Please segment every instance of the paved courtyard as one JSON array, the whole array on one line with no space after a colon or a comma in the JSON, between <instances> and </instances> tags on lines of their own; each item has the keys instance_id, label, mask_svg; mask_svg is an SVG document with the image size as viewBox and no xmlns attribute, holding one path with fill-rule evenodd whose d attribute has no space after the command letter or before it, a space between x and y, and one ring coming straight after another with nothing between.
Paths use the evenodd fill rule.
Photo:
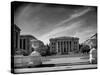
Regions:
<instances>
[{"instance_id":1,"label":"paved courtyard","mask_svg":"<svg viewBox=\"0 0 100 75\"><path fill-rule=\"evenodd\" d=\"M47 61L43 62L43 64L54 64L67 63L78 63L85 62L89 62L89 59L82 59L82 57L70 57L66 58L67 57L63 58L54 58L50 59Z\"/></svg>"},{"instance_id":2,"label":"paved courtyard","mask_svg":"<svg viewBox=\"0 0 100 75\"><path fill-rule=\"evenodd\" d=\"M89 59L88 58L84 56L79 56L81 57L77 56L79 57L67 57L57 58L53 58L43 57L44 60L42 61L43 63L43 65L38 67L30 68L16 69L15 68L16 73L32 72L36 72L47 71L53 71L56 70L54 71L65 70L69 70L84 69L91 69L89 68L93 69L98 67L97 66L96 64L89 64Z\"/></svg>"}]
</instances>

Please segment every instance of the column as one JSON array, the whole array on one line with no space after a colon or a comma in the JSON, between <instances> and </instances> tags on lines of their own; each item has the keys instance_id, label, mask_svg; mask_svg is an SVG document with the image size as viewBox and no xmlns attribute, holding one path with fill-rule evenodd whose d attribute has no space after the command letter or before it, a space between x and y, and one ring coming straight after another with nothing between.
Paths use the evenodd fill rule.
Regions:
<instances>
[{"instance_id":1,"label":"column","mask_svg":"<svg viewBox=\"0 0 100 75\"><path fill-rule=\"evenodd\" d=\"M66 50L67 50L66 41L65 42L65 46ZM67 53L67 51L65 52Z\"/></svg>"},{"instance_id":2,"label":"column","mask_svg":"<svg viewBox=\"0 0 100 75\"><path fill-rule=\"evenodd\" d=\"M67 54L67 41L65 41L66 51Z\"/></svg>"},{"instance_id":3,"label":"column","mask_svg":"<svg viewBox=\"0 0 100 75\"><path fill-rule=\"evenodd\" d=\"M60 55L61 53L61 41L59 42L60 46L59 44L60 48Z\"/></svg>"},{"instance_id":4,"label":"column","mask_svg":"<svg viewBox=\"0 0 100 75\"><path fill-rule=\"evenodd\" d=\"M69 53L71 50L71 41L69 41L69 49L70 47Z\"/></svg>"},{"instance_id":5,"label":"column","mask_svg":"<svg viewBox=\"0 0 100 75\"><path fill-rule=\"evenodd\" d=\"M14 48L16 48L16 32L14 30Z\"/></svg>"},{"instance_id":6,"label":"column","mask_svg":"<svg viewBox=\"0 0 100 75\"><path fill-rule=\"evenodd\" d=\"M25 37L24 40L24 44L23 42L24 46L24 50L25 48Z\"/></svg>"},{"instance_id":7,"label":"column","mask_svg":"<svg viewBox=\"0 0 100 75\"><path fill-rule=\"evenodd\" d=\"M26 39L24 39L24 47L26 50Z\"/></svg>"},{"instance_id":8,"label":"column","mask_svg":"<svg viewBox=\"0 0 100 75\"><path fill-rule=\"evenodd\" d=\"M23 50L24 48L24 44L25 46L24 40L23 38Z\"/></svg>"},{"instance_id":9,"label":"column","mask_svg":"<svg viewBox=\"0 0 100 75\"><path fill-rule=\"evenodd\" d=\"M71 40L71 53L73 50L73 40Z\"/></svg>"},{"instance_id":10,"label":"column","mask_svg":"<svg viewBox=\"0 0 100 75\"><path fill-rule=\"evenodd\" d=\"M69 49L68 54L70 51L70 40L68 44L69 45Z\"/></svg>"},{"instance_id":11,"label":"column","mask_svg":"<svg viewBox=\"0 0 100 75\"><path fill-rule=\"evenodd\" d=\"M33 41L32 43L31 41L28 37L27 42L27 48L29 51L27 52L31 53L32 51L32 45ZM50 47L50 51L52 51L52 47Z\"/></svg>"},{"instance_id":12,"label":"column","mask_svg":"<svg viewBox=\"0 0 100 75\"><path fill-rule=\"evenodd\" d=\"M15 40L16 44L15 46L17 50L17 41L18 43L17 38L18 40L17 36L17 32L15 32L16 34L15 33L15 38L16 42Z\"/></svg>"},{"instance_id":13,"label":"column","mask_svg":"<svg viewBox=\"0 0 100 75\"><path fill-rule=\"evenodd\" d=\"M77 39L77 49L79 52L79 43Z\"/></svg>"},{"instance_id":14,"label":"column","mask_svg":"<svg viewBox=\"0 0 100 75\"><path fill-rule=\"evenodd\" d=\"M73 43L74 43L74 52L75 50L75 39Z\"/></svg>"},{"instance_id":15,"label":"column","mask_svg":"<svg viewBox=\"0 0 100 75\"><path fill-rule=\"evenodd\" d=\"M62 54L63 52L63 48L64 44L63 46L63 40L62 43Z\"/></svg>"},{"instance_id":16,"label":"column","mask_svg":"<svg viewBox=\"0 0 100 75\"><path fill-rule=\"evenodd\" d=\"M66 53L66 41L64 39L64 53Z\"/></svg>"},{"instance_id":17,"label":"column","mask_svg":"<svg viewBox=\"0 0 100 75\"><path fill-rule=\"evenodd\" d=\"M70 46L70 51L68 52L71 52L71 41L69 42Z\"/></svg>"},{"instance_id":18,"label":"column","mask_svg":"<svg viewBox=\"0 0 100 75\"><path fill-rule=\"evenodd\" d=\"M52 54L52 41L50 41L50 51Z\"/></svg>"},{"instance_id":19,"label":"column","mask_svg":"<svg viewBox=\"0 0 100 75\"><path fill-rule=\"evenodd\" d=\"M22 40L20 38L20 49L22 49Z\"/></svg>"},{"instance_id":20,"label":"column","mask_svg":"<svg viewBox=\"0 0 100 75\"><path fill-rule=\"evenodd\" d=\"M67 41L67 50L68 48L67 52L68 54L69 50L69 41Z\"/></svg>"},{"instance_id":21,"label":"column","mask_svg":"<svg viewBox=\"0 0 100 75\"><path fill-rule=\"evenodd\" d=\"M16 32L16 47L18 51L18 44L19 46L18 41L19 43L18 38L18 32Z\"/></svg>"},{"instance_id":22,"label":"column","mask_svg":"<svg viewBox=\"0 0 100 75\"><path fill-rule=\"evenodd\" d=\"M61 41L59 41L59 54L61 54Z\"/></svg>"},{"instance_id":23,"label":"column","mask_svg":"<svg viewBox=\"0 0 100 75\"><path fill-rule=\"evenodd\" d=\"M63 54L63 41L60 43L62 43L61 46L61 51Z\"/></svg>"},{"instance_id":24,"label":"column","mask_svg":"<svg viewBox=\"0 0 100 75\"><path fill-rule=\"evenodd\" d=\"M67 54L69 50L68 40L67 41Z\"/></svg>"},{"instance_id":25,"label":"column","mask_svg":"<svg viewBox=\"0 0 100 75\"><path fill-rule=\"evenodd\" d=\"M28 50L27 47L27 38L26 41L26 50Z\"/></svg>"},{"instance_id":26,"label":"column","mask_svg":"<svg viewBox=\"0 0 100 75\"><path fill-rule=\"evenodd\" d=\"M61 42L61 55L62 53L62 40Z\"/></svg>"},{"instance_id":27,"label":"column","mask_svg":"<svg viewBox=\"0 0 100 75\"><path fill-rule=\"evenodd\" d=\"M26 38L25 40L25 51L26 49Z\"/></svg>"},{"instance_id":28,"label":"column","mask_svg":"<svg viewBox=\"0 0 100 75\"><path fill-rule=\"evenodd\" d=\"M59 52L59 42L58 40L57 44L58 54Z\"/></svg>"},{"instance_id":29,"label":"column","mask_svg":"<svg viewBox=\"0 0 100 75\"><path fill-rule=\"evenodd\" d=\"M56 42L56 46L57 52L56 50L57 54L59 52L58 49L58 42Z\"/></svg>"},{"instance_id":30,"label":"column","mask_svg":"<svg viewBox=\"0 0 100 75\"><path fill-rule=\"evenodd\" d=\"M63 48L62 52L63 51L64 54L64 40L62 43Z\"/></svg>"},{"instance_id":31,"label":"column","mask_svg":"<svg viewBox=\"0 0 100 75\"><path fill-rule=\"evenodd\" d=\"M66 41L66 52L68 52L68 41Z\"/></svg>"},{"instance_id":32,"label":"column","mask_svg":"<svg viewBox=\"0 0 100 75\"><path fill-rule=\"evenodd\" d=\"M22 40L22 50L23 48L23 38Z\"/></svg>"},{"instance_id":33,"label":"column","mask_svg":"<svg viewBox=\"0 0 100 75\"><path fill-rule=\"evenodd\" d=\"M58 45L59 55L60 53L60 41L58 41Z\"/></svg>"},{"instance_id":34,"label":"column","mask_svg":"<svg viewBox=\"0 0 100 75\"><path fill-rule=\"evenodd\" d=\"M18 32L18 48L20 51L20 32Z\"/></svg>"}]
</instances>

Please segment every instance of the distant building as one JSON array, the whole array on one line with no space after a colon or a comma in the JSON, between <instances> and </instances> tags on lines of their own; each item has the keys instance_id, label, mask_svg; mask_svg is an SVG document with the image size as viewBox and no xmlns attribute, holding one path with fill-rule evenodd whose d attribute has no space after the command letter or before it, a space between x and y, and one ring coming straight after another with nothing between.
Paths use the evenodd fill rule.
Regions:
<instances>
[{"instance_id":1,"label":"distant building","mask_svg":"<svg viewBox=\"0 0 100 75\"><path fill-rule=\"evenodd\" d=\"M20 51L20 32L21 30L17 25L13 24L15 25L11 25L11 45L12 43L11 47L12 51L11 52L12 55L16 54L16 52Z\"/></svg>"},{"instance_id":2,"label":"distant building","mask_svg":"<svg viewBox=\"0 0 100 75\"><path fill-rule=\"evenodd\" d=\"M31 40L37 40L34 36L30 35L21 35L20 38L20 49L24 52L25 52L29 55L32 51Z\"/></svg>"},{"instance_id":3,"label":"distant building","mask_svg":"<svg viewBox=\"0 0 100 75\"><path fill-rule=\"evenodd\" d=\"M67 54L71 52L78 51L79 51L79 38L73 37L59 37L57 38L51 38L50 41L50 52L60 54Z\"/></svg>"},{"instance_id":4,"label":"distant building","mask_svg":"<svg viewBox=\"0 0 100 75\"><path fill-rule=\"evenodd\" d=\"M92 46L98 47L97 46L97 33L95 34L85 41L83 44L88 45L91 47Z\"/></svg>"}]
</instances>

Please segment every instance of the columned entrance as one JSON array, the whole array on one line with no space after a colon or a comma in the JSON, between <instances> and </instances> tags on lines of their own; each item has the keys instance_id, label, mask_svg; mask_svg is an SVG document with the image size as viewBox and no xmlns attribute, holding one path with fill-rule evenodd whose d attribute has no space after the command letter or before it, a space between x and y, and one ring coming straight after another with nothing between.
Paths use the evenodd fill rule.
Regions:
<instances>
[{"instance_id":1,"label":"columned entrance","mask_svg":"<svg viewBox=\"0 0 100 75\"><path fill-rule=\"evenodd\" d=\"M65 37L63 38L63 37L61 38L50 39L50 47L51 47L50 49L51 49L51 51L53 50L54 51L55 48L57 54L67 54L74 51L74 50L79 50L79 46L78 45L79 45L79 38L75 38L75 37ZM55 44L52 44L52 43L55 43ZM56 44L56 45L55 45ZM52 48L53 48L53 49Z\"/></svg>"}]
</instances>

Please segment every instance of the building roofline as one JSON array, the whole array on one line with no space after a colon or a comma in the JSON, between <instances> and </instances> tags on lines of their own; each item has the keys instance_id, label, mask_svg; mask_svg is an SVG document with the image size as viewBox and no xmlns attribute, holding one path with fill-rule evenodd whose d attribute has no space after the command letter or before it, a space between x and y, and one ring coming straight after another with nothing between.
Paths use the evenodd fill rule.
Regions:
<instances>
[{"instance_id":1,"label":"building roofline","mask_svg":"<svg viewBox=\"0 0 100 75\"><path fill-rule=\"evenodd\" d=\"M13 28L15 28L19 30L20 31L22 30L15 24L14 24L10 26Z\"/></svg>"},{"instance_id":2,"label":"building roofline","mask_svg":"<svg viewBox=\"0 0 100 75\"><path fill-rule=\"evenodd\" d=\"M78 37L74 37L64 36L62 37L58 37L52 38L49 40L56 39L80 39Z\"/></svg>"},{"instance_id":3,"label":"building roofline","mask_svg":"<svg viewBox=\"0 0 100 75\"><path fill-rule=\"evenodd\" d=\"M15 23L14 25L20 30L21 30Z\"/></svg>"},{"instance_id":4,"label":"building roofline","mask_svg":"<svg viewBox=\"0 0 100 75\"><path fill-rule=\"evenodd\" d=\"M91 36L91 37L84 41L84 43L87 42L87 41L92 39L92 36L93 38L96 34L97 37L97 33L95 33L95 34Z\"/></svg>"},{"instance_id":5,"label":"building roofline","mask_svg":"<svg viewBox=\"0 0 100 75\"><path fill-rule=\"evenodd\" d=\"M95 36L96 35L97 37L97 33L94 34L94 35L89 38L91 38Z\"/></svg>"},{"instance_id":6,"label":"building roofline","mask_svg":"<svg viewBox=\"0 0 100 75\"><path fill-rule=\"evenodd\" d=\"M37 39L37 38L31 35L20 35L20 37L30 37L36 39Z\"/></svg>"}]
</instances>

